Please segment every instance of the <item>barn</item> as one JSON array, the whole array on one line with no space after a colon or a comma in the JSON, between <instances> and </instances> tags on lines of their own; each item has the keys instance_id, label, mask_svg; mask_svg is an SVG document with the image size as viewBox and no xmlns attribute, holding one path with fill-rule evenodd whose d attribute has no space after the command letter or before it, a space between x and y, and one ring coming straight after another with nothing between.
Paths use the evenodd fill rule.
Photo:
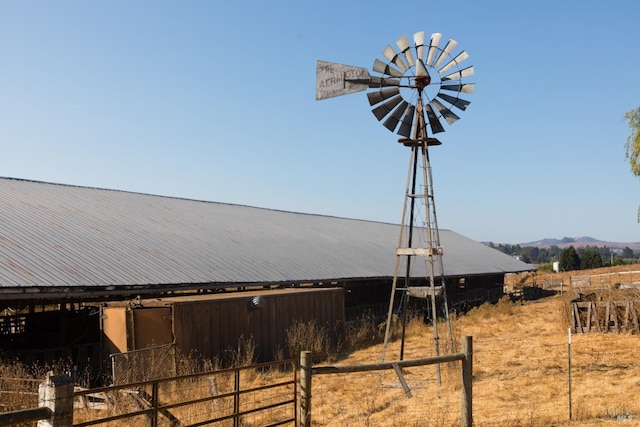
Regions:
<instances>
[{"instance_id":1,"label":"barn","mask_svg":"<svg viewBox=\"0 0 640 427\"><path fill-rule=\"evenodd\" d=\"M4 355L19 355L28 361L67 357L75 361L104 359L105 352L135 350L149 343L126 338L127 324L122 327L125 345L114 345L119 339L105 333L106 311L126 307L162 307L175 317L167 339L175 340L178 328L194 328L175 318L178 310L206 305L221 310L237 305L249 317L249 301L258 295L273 301L261 315L272 320L274 311L289 313L303 312L327 322L352 318L366 308L383 313L388 305L399 226L395 224L282 211L245 206L0 177L0 347ZM449 230L440 230L440 240L445 250L443 271L452 307L472 298L478 302L501 294L504 274L532 270L531 266ZM207 334L220 335L229 328L229 321L221 317L209 323ZM427 277L426 266L416 265L411 275L420 281ZM221 340L214 346L209 339L208 354L220 351ZM291 315L278 328L295 319ZM341 306L328 311L327 304Z\"/></svg>"}]
</instances>

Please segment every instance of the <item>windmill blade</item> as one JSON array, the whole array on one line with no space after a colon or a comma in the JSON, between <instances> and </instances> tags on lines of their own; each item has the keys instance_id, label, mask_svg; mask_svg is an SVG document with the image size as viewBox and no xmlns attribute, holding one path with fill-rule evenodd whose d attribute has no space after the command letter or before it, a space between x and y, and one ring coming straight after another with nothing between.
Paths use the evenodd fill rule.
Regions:
<instances>
[{"instance_id":1,"label":"windmill blade","mask_svg":"<svg viewBox=\"0 0 640 427\"><path fill-rule=\"evenodd\" d=\"M446 72L454 66L458 65L469 57L468 53L465 51L463 51L454 58L438 71L441 75L442 74Z\"/></svg>"},{"instance_id":2,"label":"windmill blade","mask_svg":"<svg viewBox=\"0 0 640 427\"><path fill-rule=\"evenodd\" d=\"M433 65L434 68L437 68L440 64L446 57L450 55L450 52L454 49L457 44L457 41L450 39L445 46L445 47L440 53L440 54Z\"/></svg>"},{"instance_id":3,"label":"windmill blade","mask_svg":"<svg viewBox=\"0 0 640 427\"><path fill-rule=\"evenodd\" d=\"M383 125L392 132L394 132L403 115L409 104L403 100L394 110L390 116L384 121Z\"/></svg>"},{"instance_id":4,"label":"windmill blade","mask_svg":"<svg viewBox=\"0 0 640 427\"><path fill-rule=\"evenodd\" d=\"M439 102L439 101L435 99L431 102L440 113L442 117L446 120L449 125L451 125L456 121L460 119L460 117L458 116L449 109Z\"/></svg>"},{"instance_id":5,"label":"windmill blade","mask_svg":"<svg viewBox=\"0 0 640 427\"><path fill-rule=\"evenodd\" d=\"M369 88L375 88L395 86L400 86L400 80L396 79L388 78L384 78L373 76L371 76L369 83Z\"/></svg>"},{"instance_id":6,"label":"windmill blade","mask_svg":"<svg viewBox=\"0 0 640 427\"><path fill-rule=\"evenodd\" d=\"M474 69L472 65L468 67L450 74L441 78L442 81L451 80L456 80L471 76L474 74Z\"/></svg>"},{"instance_id":7,"label":"windmill blade","mask_svg":"<svg viewBox=\"0 0 640 427\"><path fill-rule=\"evenodd\" d=\"M414 105L409 105L409 108L406 110L399 129L397 133L402 136L409 138L411 137L411 132L416 109Z\"/></svg>"},{"instance_id":8,"label":"windmill blade","mask_svg":"<svg viewBox=\"0 0 640 427\"><path fill-rule=\"evenodd\" d=\"M397 95L377 107L372 111L376 118L380 121L388 114L402 101L402 95Z\"/></svg>"},{"instance_id":9,"label":"windmill blade","mask_svg":"<svg viewBox=\"0 0 640 427\"><path fill-rule=\"evenodd\" d=\"M377 91L367 93L367 97L371 106L375 105L383 101L392 97L400 94L399 88L391 88L389 89L384 89Z\"/></svg>"},{"instance_id":10,"label":"windmill blade","mask_svg":"<svg viewBox=\"0 0 640 427\"><path fill-rule=\"evenodd\" d=\"M433 134L444 132L444 129L441 124L437 117L432 108L429 104L426 104L425 107L427 113L429 124L431 128Z\"/></svg>"},{"instance_id":11,"label":"windmill blade","mask_svg":"<svg viewBox=\"0 0 640 427\"><path fill-rule=\"evenodd\" d=\"M415 62L413 56L412 51L411 51L408 39L406 35L405 35L398 39L396 43L401 52L405 57L407 61L410 66L414 66Z\"/></svg>"},{"instance_id":12,"label":"windmill blade","mask_svg":"<svg viewBox=\"0 0 640 427\"><path fill-rule=\"evenodd\" d=\"M442 85L440 89L444 90L471 94L474 92L475 84L450 84L448 85Z\"/></svg>"},{"instance_id":13,"label":"windmill blade","mask_svg":"<svg viewBox=\"0 0 640 427\"><path fill-rule=\"evenodd\" d=\"M397 77L402 77L403 73L399 70L384 62L376 59L374 63L373 70L379 73L390 76Z\"/></svg>"},{"instance_id":14,"label":"windmill blade","mask_svg":"<svg viewBox=\"0 0 640 427\"><path fill-rule=\"evenodd\" d=\"M416 77L425 77L429 75L425 65L424 64L422 60L423 59L417 59L416 64Z\"/></svg>"},{"instance_id":15,"label":"windmill blade","mask_svg":"<svg viewBox=\"0 0 640 427\"><path fill-rule=\"evenodd\" d=\"M402 59L390 45L388 44L383 52L383 56L400 68L404 73L410 66Z\"/></svg>"},{"instance_id":16,"label":"windmill blade","mask_svg":"<svg viewBox=\"0 0 640 427\"><path fill-rule=\"evenodd\" d=\"M426 63L427 65L431 65L434 58L435 53L437 52L439 43L442 35L441 33L433 33L431 37L431 39Z\"/></svg>"},{"instance_id":17,"label":"windmill blade","mask_svg":"<svg viewBox=\"0 0 640 427\"><path fill-rule=\"evenodd\" d=\"M417 57L416 62L417 64L421 59L423 62L424 58L424 31L422 31L414 34L413 39L414 37L414 41L416 52Z\"/></svg>"},{"instance_id":18,"label":"windmill blade","mask_svg":"<svg viewBox=\"0 0 640 427\"><path fill-rule=\"evenodd\" d=\"M446 101L459 109L464 111L470 103L470 102L462 99L445 94L439 92L436 96Z\"/></svg>"}]
</instances>

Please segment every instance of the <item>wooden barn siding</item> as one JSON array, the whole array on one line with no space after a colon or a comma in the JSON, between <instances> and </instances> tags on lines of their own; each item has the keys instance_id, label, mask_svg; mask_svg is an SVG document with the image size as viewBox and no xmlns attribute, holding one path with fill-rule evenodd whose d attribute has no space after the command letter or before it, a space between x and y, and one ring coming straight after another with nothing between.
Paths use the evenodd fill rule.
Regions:
<instances>
[{"instance_id":1,"label":"wooden barn siding","mask_svg":"<svg viewBox=\"0 0 640 427\"><path fill-rule=\"evenodd\" d=\"M344 322L344 295L342 289L333 289L299 293L294 291L289 294L263 295L266 304L259 310L248 310L248 302L253 295L239 298L203 301L174 303L173 314L174 339L178 349L187 356L194 350L200 355L207 358L224 356L227 350L237 350L240 337L247 339L253 336L256 357L261 360L270 360L275 354L278 348L284 348L287 329L296 321L307 322L314 320L319 324L332 328L336 322Z\"/></svg>"}]
</instances>

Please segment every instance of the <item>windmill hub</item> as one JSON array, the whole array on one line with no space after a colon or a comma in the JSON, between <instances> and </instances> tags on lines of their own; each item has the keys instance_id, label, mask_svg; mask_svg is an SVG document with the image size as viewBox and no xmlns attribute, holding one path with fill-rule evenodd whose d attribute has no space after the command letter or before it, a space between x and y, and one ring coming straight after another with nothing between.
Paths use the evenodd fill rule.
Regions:
<instances>
[{"instance_id":1,"label":"windmill hub","mask_svg":"<svg viewBox=\"0 0 640 427\"><path fill-rule=\"evenodd\" d=\"M415 78L415 83L416 89L420 92L431 83L431 78L429 74L425 75L427 76L419 76Z\"/></svg>"}]
</instances>

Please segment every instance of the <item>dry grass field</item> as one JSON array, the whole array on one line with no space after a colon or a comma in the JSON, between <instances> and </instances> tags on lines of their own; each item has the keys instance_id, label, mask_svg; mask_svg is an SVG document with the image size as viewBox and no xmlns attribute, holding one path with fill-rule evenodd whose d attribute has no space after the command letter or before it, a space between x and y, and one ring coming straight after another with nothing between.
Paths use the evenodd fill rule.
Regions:
<instances>
[{"instance_id":1,"label":"dry grass field","mask_svg":"<svg viewBox=\"0 0 640 427\"><path fill-rule=\"evenodd\" d=\"M473 336L473 413L475 426L537 427L548 426L640 426L640 335L607 333L573 334L570 347L568 343L568 311L573 292L565 288L565 292L534 301L511 302L507 297L494 305L484 305L452 320L450 330L444 322L439 324L440 354L460 351L463 336ZM317 375L312 379L312 426L402 426L439 427L460 425L461 399L461 371L459 362L439 365L440 384L435 366L404 368L403 375L411 389L411 397L407 396L395 371ZM416 359L435 356L432 327L418 320L411 320L407 328L404 359ZM359 346L359 350L334 355L320 365L358 365L380 362L382 344ZM290 336L297 348L313 349L324 346L317 339L325 336L316 329L294 330ZM351 331L353 343L374 342L380 335L374 324L364 322L357 330ZM550 282L559 278L539 275L510 276L509 288L516 289L524 284ZM614 287L601 294L600 298L638 298L637 293ZM17 366L0 366L0 377L28 377ZM399 359L400 342L396 337L387 348L385 361ZM0 388L0 405L9 409L8 395ZM16 407L30 407L33 403L15 401ZM260 427L260 423L244 420L242 425ZM607 270L578 273L598 275L612 271ZM627 266L619 271L640 270L640 266ZM250 357L245 357L240 365L249 364ZM563 283L571 283L568 272ZM15 397L28 395L20 392Z\"/></svg>"},{"instance_id":2,"label":"dry grass field","mask_svg":"<svg viewBox=\"0 0 640 427\"><path fill-rule=\"evenodd\" d=\"M474 426L623 426L640 425L640 362L638 355L640 336L627 334L573 334L571 348L571 421L569 417L569 354L567 312L569 295L565 294L523 303L513 303L503 298L496 306L484 305L452 321L452 336L455 350L459 352L461 336L473 336L474 357L473 402ZM412 390L412 398L407 398L394 372L326 375L313 377L313 426L460 426L460 365L456 364L441 365L442 380L439 386L436 381L436 367L406 368L403 374ZM434 356L432 329L416 321L409 326L405 346L405 360ZM332 365L352 365L379 362L382 346L375 346L354 353ZM448 352L448 328L443 324L439 325L441 354ZM397 340L388 347L386 361L397 360L400 346Z\"/></svg>"}]
</instances>

